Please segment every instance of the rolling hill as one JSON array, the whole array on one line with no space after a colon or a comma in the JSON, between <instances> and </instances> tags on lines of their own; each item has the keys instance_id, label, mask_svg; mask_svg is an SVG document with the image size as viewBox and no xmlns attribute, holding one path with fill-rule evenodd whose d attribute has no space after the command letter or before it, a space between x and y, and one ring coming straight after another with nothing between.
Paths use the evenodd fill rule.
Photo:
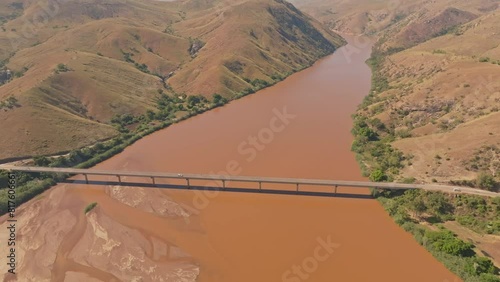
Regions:
<instances>
[{"instance_id":1,"label":"rolling hill","mask_svg":"<svg viewBox=\"0 0 500 282\"><path fill-rule=\"evenodd\" d=\"M449 182L473 184L479 173L483 172L500 177L499 133L500 117L498 110L500 103L500 33L498 27L500 23L499 2L495 0L478 0L470 1L456 0L436 1L414 0L390 1L324 1L320 0L308 1L294 0L293 3L334 29L342 32L372 35L377 38L371 63L374 71L374 82L370 96L357 113L372 121L371 128L379 134L380 138L403 153L402 166L385 172L400 180L414 178L418 181L429 182ZM369 153L364 158L369 171L376 169L381 161Z\"/></svg>"},{"instance_id":2,"label":"rolling hill","mask_svg":"<svg viewBox=\"0 0 500 282\"><path fill-rule=\"evenodd\" d=\"M485 171L495 176L500 176L499 149L500 116L498 112L500 103L500 34L498 30L500 15L497 10L457 26L446 33L404 50L387 56L379 71L387 78L389 88L378 94L377 102L370 106L374 113L373 117L379 119L397 132L405 133L392 142L394 146L409 155L413 156L410 166L405 167L402 172L406 177L413 177L427 182L434 181L444 182L475 179L480 171Z\"/></svg>"},{"instance_id":3,"label":"rolling hill","mask_svg":"<svg viewBox=\"0 0 500 282\"><path fill-rule=\"evenodd\" d=\"M344 42L342 38L326 29L320 24L287 2L279 0L223 1L192 0L172 2L141 0L128 1L108 0L53 1L47 7L45 1L14 1L0 4L1 29L0 34L0 107L0 129L3 133L0 141L3 145L0 160L29 156L53 154L85 146L118 135L118 130L109 123L112 117L123 114L139 115L155 108L159 89L172 93L199 94L210 97L216 92L230 99L245 89L253 88L255 80L271 83L310 65L318 59L332 52Z\"/></svg>"}]
</instances>

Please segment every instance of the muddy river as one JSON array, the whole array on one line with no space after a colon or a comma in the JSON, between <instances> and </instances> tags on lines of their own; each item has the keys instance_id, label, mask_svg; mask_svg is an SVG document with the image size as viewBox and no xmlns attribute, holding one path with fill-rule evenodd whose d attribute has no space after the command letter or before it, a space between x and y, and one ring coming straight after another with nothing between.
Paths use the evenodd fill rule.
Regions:
<instances>
[{"instance_id":1,"label":"muddy river","mask_svg":"<svg viewBox=\"0 0 500 282\"><path fill-rule=\"evenodd\" d=\"M340 188L339 191L350 194L343 197L325 197L174 190L71 184L61 184L24 206L20 212L19 248L20 252L19 281L131 281L142 276L144 281L251 282L348 281L460 281L392 221L377 201L363 196L369 194L366 189ZM371 46L364 38L349 38L350 44L318 62L314 66L291 76L281 83L148 136L111 159L100 164L97 168L143 171L152 171L349 180L364 180L351 150L351 115L370 89L371 71L364 62L370 56ZM98 207L87 215L82 214L84 207L90 202L98 202ZM331 189L303 187L325 191Z\"/></svg>"}]
</instances>

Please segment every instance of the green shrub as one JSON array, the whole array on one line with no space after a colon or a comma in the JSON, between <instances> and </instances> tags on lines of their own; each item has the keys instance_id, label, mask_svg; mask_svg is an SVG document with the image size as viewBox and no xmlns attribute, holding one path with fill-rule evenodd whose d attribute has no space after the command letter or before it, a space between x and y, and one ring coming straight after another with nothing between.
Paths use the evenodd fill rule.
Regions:
<instances>
[{"instance_id":1,"label":"green shrub","mask_svg":"<svg viewBox=\"0 0 500 282\"><path fill-rule=\"evenodd\" d=\"M212 100L214 105L222 105L227 103L229 101L221 95L216 93L213 96Z\"/></svg>"},{"instance_id":2,"label":"green shrub","mask_svg":"<svg viewBox=\"0 0 500 282\"><path fill-rule=\"evenodd\" d=\"M484 273L482 274L481 274L479 278L480 278L480 282L500 282L500 277L496 275L488 273Z\"/></svg>"},{"instance_id":3,"label":"green shrub","mask_svg":"<svg viewBox=\"0 0 500 282\"><path fill-rule=\"evenodd\" d=\"M55 72L57 73L66 72L70 71L69 67L64 64L61 63L57 65Z\"/></svg>"},{"instance_id":4,"label":"green shrub","mask_svg":"<svg viewBox=\"0 0 500 282\"><path fill-rule=\"evenodd\" d=\"M486 172L480 172L476 180L476 184L479 188L484 189L495 192L499 190L498 189L499 183L497 183L493 175L490 174Z\"/></svg>"},{"instance_id":5,"label":"green shrub","mask_svg":"<svg viewBox=\"0 0 500 282\"><path fill-rule=\"evenodd\" d=\"M377 169L373 171L372 172L370 175L370 180L374 181L375 182L381 182L387 180L387 177L384 172L380 169Z\"/></svg>"},{"instance_id":6,"label":"green shrub","mask_svg":"<svg viewBox=\"0 0 500 282\"><path fill-rule=\"evenodd\" d=\"M485 257L475 257L471 264L469 266L466 270L471 274L475 275L488 274L495 274L496 269L494 265L491 260Z\"/></svg>"},{"instance_id":7,"label":"green shrub","mask_svg":"<svg viewBox=\"0 0 500 282\"><path fill-rule=\"evenodd\" d=\"M41 180L33 180L17 187L16 199L17 205L19 205L33 198L52 186L56 183L53 179L45 179ZM8 196L7 194L8 190L3 188L0 192L0 214L4 214L7 213L7 203Z\"/></svg>"}]
</instances>

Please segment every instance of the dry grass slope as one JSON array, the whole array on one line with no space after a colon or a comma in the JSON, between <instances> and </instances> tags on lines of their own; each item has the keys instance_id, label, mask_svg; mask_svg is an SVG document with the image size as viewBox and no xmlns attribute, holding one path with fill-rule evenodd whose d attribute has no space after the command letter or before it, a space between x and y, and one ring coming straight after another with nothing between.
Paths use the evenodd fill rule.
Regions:
<instances>
[{"instance_id":1,"label":"dry grass slope","mask_svg":"<svg viewBox=\"0 0 500 282\"><path fill-rule=\"evenodd\" d=\"M486 146L500 146L500 116L499 111L500 95L500 57L498 25L500 27L500 13L493 12L460 26L453 32L433 39L409 49L390 55L381 70L389 81L390 89L379 94L381 101L370 108L375 109L383 109L376 116L384 122L395 127L396 132L409 132L412 136L395 141L393 145L404 152L414 156L411 166L404 169L402 174L426 181L436 180L446 182L451 180L475 178L479 170L463 165L476 157L477 151ZM499 166L492 163L488 173L500 175ZM490 162L498 162L497 158L492 158Z\"/></svg>"},{"instance_id":2,"label":"dry grass slope","mask_svg":"<svg viewBox=\"0 0 500 282\"><path fill-rule=\"evenodd\" d=\"M498 0L476 0L472 1L458 0L430 1L423 0L371 1L364 0L348 1L339 0L333 1L316 0L312 1L293 0L296 5L339 31L370 34L376 33L379 38L375 52L385 57L379 73L388 80L388 87L376 95L377 99L363 114L380 120L399 137L391 144L413 158L401 173L402 177L414 177L420 181L430 181L470 180L475 178L481 169L470 165L483 148L500 147L500 116L498 112L500 105L500 15ZM499 156L488 158L488 172L500 176Z\"/></svg>"},{"instance_id":3,"label":"dry grass slope","mask_svg":"<svg viewBox=\"0 0 500 282\"><path fill-rule=\"evenodd\" d=\"M255 78L272 82L309 65L321 57L334 51L343 41L339 36L325 29L321 25L282 0L214 1L191 0L170 2L144 0L126 1L119 0L99 1L95 0L53 1L48 4L44 1L13 0L13 3L0 3L0 67L15 74L0 89L0 103L16 97L16 107L3 107L0 112L1 145L0 160L15 157L50 154L85 146L118 135L117 130L108 123L113 116L126 113L138 115L156 107L155 99L158 89L180 93L210 95L217 93L230 97L251 86Z\"/></svg>"}]
</instances>

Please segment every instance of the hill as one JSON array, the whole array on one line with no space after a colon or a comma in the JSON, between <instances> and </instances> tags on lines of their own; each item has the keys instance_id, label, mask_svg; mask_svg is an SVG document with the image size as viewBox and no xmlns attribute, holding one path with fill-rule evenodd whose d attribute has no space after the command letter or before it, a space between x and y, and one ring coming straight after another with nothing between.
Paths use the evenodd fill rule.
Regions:
<instances>
[{"instance_id":1,"label":"hill","mask_svg":"<svg viewBox=\"0 0 500 282\"><path fill-rule=\"evenodd\" d=\"M343 42L342 38L324 28L317 22L288 3L280 0L221 1L209 1L193 0L173 2L138 0L124 2L119 0L87 0L50 2L19 0L15 2L0 4L1 29L0 34L0 69L0 129L3 133L0 141L3 146L0 159L52 154L72 150L118 135L118 129L109 122L114 117L125 114L137 116L155 109L159 91L182 94L211 96L217 92L230 99L245 90L258 88L275 82L298 70L308 66L321 57L333 52Z\"/></svg>"},{"instance_id":2,"label":"hill","mask_svg":"<svg viewBox=\"0 0 500 282\"><path fill-rule=\"evenodd\" d=\"M429 182L451 182L475 185L475 180L481 172L496 176L500 181L499 128L498 106L500 101L500 64L499 2L494 0L481 0L469 1L457 0L435 1L414 0L390 1L324 1L320 0L308 1L294 0L297 6L317 17L326 24L342 32L364 33L378 37L370 63L374 71L373 91L360 108L357 114L360 120L365 118L368 125L378 136L374 142L377 147L379 142L388 144L402 154L390 150L381 156L368 152L362 158L368 174L380 168L390 179L395 178L400 180L414 178L418 181Z\"/></svg>"},{"instance_id":3,"label":"hill","mask_svg":"<svg viewBox=\"0 0 500 282\"><path fill-rule=\"evenodd\" d=\"M307 1L303 0L292 0L291 2L301 9L335 30L346 33L377 35L383 31L387 36L391 35L389 40L396 40L405 43L402 39L407 39L412 36L418 37L420 43L430 35L437 35L442 29L446 29L454 25L464 23L479 15L485 14L498 8L499 4L497 0L476 0L472 1L458 0L431 1L425 0L400 0L396 1L382 0L358 0L352 1L336 0L332 1L318 0Z\"/></svg>"},{"instance_id":4,"label":"hill","mask_svg":"<svg viewBox=\"0 0 500 282\"><path fill-rule=\"evenodd\" d=\"M411 136L395 142L395 147L415 156L411 167L405 168L404 173L428 181L435 179L439 181L461 180L471 180L476 176L478 171L485 170L492 174L499 175L500 170L497 147L500 145L498 136L500 121L498 110L500 99L500 54L500 37L496 30L500 23L500 15L496 12L477 19L465 25L459 26L455 32L441 36L412 48L389 56L381 70L388 77L390 88L378 97L391 97L391 108L378 114L379 118L385 122L393 124L396 131L401 130L408 131ZM485 164L474 164L476 158L482 158ZM421 148L415 148L414 144L429 144ZM482 155L492 153L492 158L484 159Z\"/></svg>"},{"instance_id":5,"label":"hill","mask_svg":"<svg viewBox=\"0 0 500 282\"><path fill-rule=\"evenodd\" d=\"M398 5L379 11L383 17L375 17L376 10L364 10L363 6L352 7L351 13L359 13L365 21L353 21L348 12L333 17L333 24L344 31L369 34L378 38L368 64L372 67L372 89L355 114L353 132L355 139L352 145L364 174L374 181L392 181L408 183L441 183L470 186L493 191L500 190L500 128L500 42L498 1L453 1L400 1ZM465 281L498 281L499 254L500 214L499 198L492 199L463 195L458 188L454 195L432 192L410 191L402 192L374 191L374 195L399 225L414 236L417 242L423 246L447 267ZM450 245L467 246L469 253L454 253L432 241L439 237ZM488 266L481 269L478 265Z\"/></svg>"}]
</instances>

